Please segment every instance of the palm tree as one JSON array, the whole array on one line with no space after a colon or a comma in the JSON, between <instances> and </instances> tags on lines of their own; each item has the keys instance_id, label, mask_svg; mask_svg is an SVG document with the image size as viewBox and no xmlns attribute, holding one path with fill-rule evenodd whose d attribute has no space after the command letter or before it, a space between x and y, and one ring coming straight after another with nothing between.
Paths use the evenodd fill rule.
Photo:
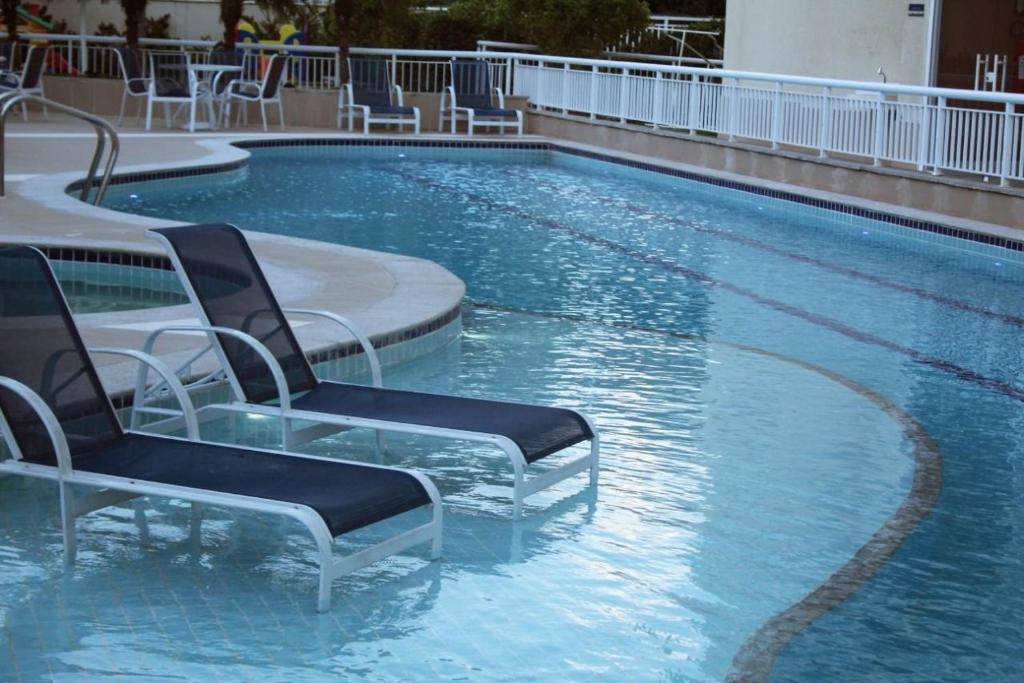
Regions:
<instances>
[{"instance_id":1,"label":"palm tree","mask_svg":"<svg viewBox=\"0 0 1024 683\"><path fill-rule=\"evenodd\" d=\"M125 37L127 45L132 48L137 49L139 41L145 21L146 8L148 0L120 0L120 4L125 15Z\"/></svg>"},{"instance_id":2,"label":"palm tree","mask_svg":"<svg viewBox=\"0 0 1024 683\"><path fill-rule=\"evenodd\" d=\"M0 5L2 8L3 19L8 37L9 42L15 42L19 39L17 28L18 23L17 14L17 8L19 4L19 0L0 0Z\"/></svg>"},{"instance_id":3,"label":"palm tree","mask_svg":"<svg viewBox=\"0 0 1024 683\"><path fill-rule=\"evenodd\" d=\"M243 0L220 0L220 18L224 28L223 41L223 45L226 50L234 50L236 41L236 33L237 26L242 16L243 6Z\"/></svg>"}]
</instances>

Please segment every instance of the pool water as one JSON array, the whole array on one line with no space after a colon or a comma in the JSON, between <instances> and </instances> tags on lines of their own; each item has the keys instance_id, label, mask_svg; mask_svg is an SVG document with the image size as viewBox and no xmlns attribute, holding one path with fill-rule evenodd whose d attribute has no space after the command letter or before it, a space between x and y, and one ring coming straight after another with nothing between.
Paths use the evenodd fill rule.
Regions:
<instances>
[{"instance_id":1,"label":"pool water","mask_svg":"<svg viewBox=\"0 0 1024 683\"><path fill-rule=\"evenodd\" d=\"M188 300L174 273L168 271L134 266L86 262L50 260L71 310L77 314L124 311L185 304Z\"/></svg>"},{"instance_id":2,"label":"pool water","mask_svg":"<svg viewBox=\"0 0 1024 683\"><path fill-rule=\"evenodd\" d=\"M529 500L524 524L510 524L505 458L472 445L396 436L385 462L423 469L436 481L446 501L445 559L398 558L338 582L332 612L315 615L312 547L299 528L252 515L215 511L200 545L187 538L187 509L172 502L151 502L145 544L125 507L83 519L79 568L63 575L53 486L1 479L0 632L22 678L175 674L188 678L403 680L721 680L737 669L753 634L845 567L881 526L904 513L922 450L941 458L942 489L933 510L860 589L787 641L770 665L773 680L1018 680L1024 603L1021 352L1024 268L1010 253L870 222L552 152L307 148L258 150L244 173L113 188L107 205L140 214L200 222L231 220L242 227L419 256L440 262L468 283L463 338L455 345L389 372L389 386L554 403L587 411L602 429L601 486L588 491L581 475ZM309 444L309 452L375 459L370 436L351 433ZM217 438L275 439L267 424L217 426Z\"/></svg>"}]
</instances>

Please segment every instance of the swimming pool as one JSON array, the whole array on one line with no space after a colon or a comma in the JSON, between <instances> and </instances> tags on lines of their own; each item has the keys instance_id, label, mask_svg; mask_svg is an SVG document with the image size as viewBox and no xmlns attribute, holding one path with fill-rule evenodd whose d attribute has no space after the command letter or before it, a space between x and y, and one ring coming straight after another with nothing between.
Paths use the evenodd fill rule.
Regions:
<instances>
[{"instance_id":1,"label":"swimming pool","mask_svg":"<svg viewBox=\"0 0 1024 683\"><path fill-rule=\"evenodd\" d=\"M172 669L184 676L316 680L330 674L361 680L720 680L773 637L749 640L764 624L826 581L905 506L921 468L942 463L942 497L893 557L855 593L786 643L772 671L775 680L1013 679L1021 674L1022 540L1020 349L1024 271L1012 253L553 152L311 147L256 150L249 168L230 174L111 188L110 207L196 222L230 220L239 226L420 256L440 262L468 282L461 343L390 372L388 385L561 404L591 413L603 432L602 481L595 495L574 479L529 500L524 524L508 523L505 461L473 446L395 437L389 462L422 468L435 479L447 503L445 562L399 559L338 584L333 612L318 618L308 603L310 547L302 533L263 533L272 520L215 513L203 547L186 542L187 509L167 502L150 508L149 547L140 547L128 510L82 519L80 570L62 581L54 495L42 485L0 480L16 518L4 528L0 601L4 638L21 675L146 675ZM369 436L351 434L310 444L313 452L373 458Z\"/></svg>"},{"instance_id":2,"label":"swimming pool","mask_svg":"<svg viewBox=\"0 0 1024 683\"><path fill-rule=\"evenodd\" d=\"M123 311L186 304L188 300L173 272L161 269L82 261L50 260L51 265L72 311L77 314Z\"/></svg>"}]
</instances>

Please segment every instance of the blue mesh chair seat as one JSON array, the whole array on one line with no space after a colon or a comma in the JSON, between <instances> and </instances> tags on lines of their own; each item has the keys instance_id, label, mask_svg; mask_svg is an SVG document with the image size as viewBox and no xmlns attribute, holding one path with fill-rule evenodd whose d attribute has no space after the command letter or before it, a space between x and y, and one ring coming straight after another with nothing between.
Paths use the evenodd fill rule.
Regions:
<instances>
[{"instance_id":1,"label":"blue mesh chair seat","mask_svg":"<svg viewBox=\"0 0 1024 683\"><path fill-rule=\"evenodd\" d=\"M76 470L225 493L293 503L310 507L322 517L334 537L431 503L429 495L417 479L399 470L378 469L345 462L284 457L276 453L133 433L127 433L118 439L86 454L76 456L73 463Z\"/></svg>"},{"instance_id":2,"label":"blue mesh chair seat","mask_svg":"<svg viewBox=\"0 0 1024 683\"><path fill-rule=\"evenodd\" d=\"M515 128L518 135L523 135L523 115L521 111L505 108L503 90L492 85L491 76L492 65L481 59L452 59L450 69L452 82L442 93L439 112L439 131L443 131L446 119L450 122L451 133L455 134L458 119L467 121L467 133L472 136L476 127L496 127L502 132L507 128Z\"/></svg>"},{"instance_id":3,"label":"blue mesh chair seat","mask_svg":"<svg viewBox=\"0 0 1024 683\"><path fill-rule=\"evenodd\" d=\"M292 405L297 410L325 413L340 413L352 416L440 428L503 435L518 445L528 463L590 439L593 435L586 421L575 411L550 407L381 388L333 382L320 382L309 392L293 401Z\"/></svg>"},{"instance_id":4,"label":"blue mesh chair seat","mask_svg":"<svg viewBox=\"0 0 1024 683\"><path fill-rule=\"evenodd\" d=\"M405 105L401 88L391 82L390 63L382 59L370 59L348 58L349 82L343 85L339 94L337 126L341 128L343 115L347 114L349 132L354 130L354 120L357 115L363 119L363 134L369 134L371 124L378 123L401 126L408 125L413 126L415 135L420 133L420 113L419 108Z\"/></svg>"},{"instance_id":5,"label":"blue mesh chair seat","mask_svg":"<svg viewBox=\"0 0 1024 683\"><path fill-rule=\"evenodd\" d=\"M217 407L277 416L285 422L286 440L302 438L298 431L290 432L292 421L310 421L345 427L357 426L483 442L500 447L508 456L515 471L513 515L520 515L523 498L570 475L589 469L592 483L597 483L599 437L587 418L578 412L561 408L396 390L383 387L379 377L379 363L371 343L350 322L333 313L305 311L328 317L354 332L373 371L374 387L318 380L240 229L227 224L166 228L150 231L164 244L204 324L248 334L253 342L218 334L212 336L226 362L224 370L235 392L233 403ZM574 445L590 441L590 452L529 481L524 476L528 464ZM280 380L274 378L268 362L280 368ZM146 343L148 349L161 332L157 329ZM253 343L266 350L263 357L257 352Z\"/></svg>"},{"instance_id":6,"label":"blue mesh chair seat","mask_svg":"<svg viewBox=\"0 0 1024 683\"><path fill-rule=\"evenodd\" d=\"M125 431L117 418L46 258L35 248L0 248L0 414L0 432L7 452L0 451L0 472L56 480L59 485L66 560L75 561L75 517L143 495L155 495L288 516L305 525L316 541L320 565L318 608L328 609L332 579L421 543L431 542L435 559L440 553L441 511L437 490L424 475L411 471L317 457L198 442L198 421L185 390L173 374L156 359L138 352L102 348L95 351L127 355L154 368L181 407L167 428L183 427L190 440ZM334 537L427 505L433 506L432 520L365 549L336 560L333 556ZM194 507L193 523L196 534L201 518Z\"/></svg>"}]
</instances>

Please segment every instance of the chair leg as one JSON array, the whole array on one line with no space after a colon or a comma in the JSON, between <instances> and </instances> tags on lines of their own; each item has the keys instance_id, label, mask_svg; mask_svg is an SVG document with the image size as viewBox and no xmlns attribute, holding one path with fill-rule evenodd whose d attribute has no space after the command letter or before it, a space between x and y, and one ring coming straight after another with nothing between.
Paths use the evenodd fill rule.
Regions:
<instances>
[{"instance_id":1,"label":"chair leg","mask_svg":"<svg viewBox=\"0 0 1024 683\"><path fill-rule=\"evenodd\" d=\"M188 129L190 133L194 133L195 131L197 102L194 99L189 102L189 125Z\"/></svg>"},{"instance_id":2,"label":"chair leg","mask_svg":"<svg viewBox=\"0 0 1024 683\"><path fill-rule=\"evenodd\" d=\"M121 104L120 109L119 116L117 124L120 128L123 122L123 118L127 100L128 94L127 88L126 87L122 94Z\"/></svg>"},{"instance_id":3,"label":"chair leg","mask_svg":"<svg viewBox=\"0 0 1024 683\"><path fill-rule=\"evenodd\" d=\"M153 102L151 98L147 98L146 117L146 121L145 128L147 131L151 130L152 116Z\"/></svg>"},{"instance_id":4,"label":"chair leg","mask_svg":"<svg viewBox=\"0 0 1024 683\"><path fill-rule=\"evenodd\" d=\"M414 129L415 135L419 136L421 132L421 124L420 113L418 109L414 111Z\"/></svg>"},{"instance_id":5,"label":"chair leg","mask_svg":"<svg viewBox=\"0 0 1024 683\"><path fill-rule=\"evenodd\" d=\"M260 102L260 108L263 131L267 133L268 129L266 114L266 108L265 101L261 99Z\"/></svg>"},{"instance_id":6,"label":"chair leg","mask_svg":"<svg viewBox=\"0 0 1024 683\"><path fill-rule=\"evenodd\" d=\"M21 110L22 114L23 122L27 122L28 120L27 107L25 102L23 101L21 104Z\"/></svg>"},{"instance_id":7,"label":"chair leg","mask_svg":"<svg viewBox=\"0 0 1024 683\"><path fill-rule=\"evenodd\" d=\"M451 130L451 134L454 135L456 134L456 113L454 108L450 111Z\"/></svg>"},{"instance_id":8,"label":"chair leg","mask_svg":"<svg viewBox=\"0 0 1024 683\"><path fill-rule=\"evenodd\" d=\"M283 111L283 103L280 97L277 101L279 113L279 124L282 131L285 130L285 127Z\"/></svg>"},{"instance_id":9,"label":"chair leg","mask_svg":"<svg viewBox=\"0 0 1024 683\"><path fill-rule=\"evenodd\" d=\"M474 114L473 110L468 111L467 136L473 136L475 123L474 118Z\"/></svg>"},{"instance_id":10,"label":"chair leg","mask_svg":"<svg viewBox=\"0 0 1024 683\"><path fill-rule=\"evenodd\" d=\"M165 102L164 104L164 108L165 126L170 129L172 125L172 119L170 111L170 105Z\"/></svg>"}]
</instances>

